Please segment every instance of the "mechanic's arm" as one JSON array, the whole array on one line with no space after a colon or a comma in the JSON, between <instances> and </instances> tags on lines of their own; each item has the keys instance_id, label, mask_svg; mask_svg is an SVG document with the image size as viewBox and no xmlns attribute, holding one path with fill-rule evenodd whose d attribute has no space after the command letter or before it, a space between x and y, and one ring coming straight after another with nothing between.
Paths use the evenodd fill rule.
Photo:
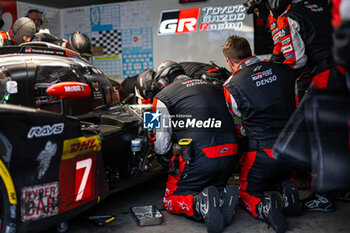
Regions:
<instances>
[{"instance_id":1,"label":"mechanic's arm","mask_svg":"<svg viewBox=\"0 0 350 233\"><path fill-rule=\"evenodd\" d=\"M155 129L155 140L153 145L154 147L154 152L158 155L160 155L166 159L170 161L171 156L172 158L172 149L171 151L172 145L172 128L170 127L164 127L161 123L161 127L159 129ZM163 102L156 98L154 98L153 101L152 110L155 111L159 111L161 114L161 119L164 119L164 117L170 117L170 114L166 106Z\"/></svg>"},{"instance_id":2,"label":"mechanic's arm","mask_svg":"<svg viewBox=\"0 0 350 233\"><path fill-rule=\"evenodd\" d=\"M271 15L273 14L271 12L270 15L268 17L268 26L270 29L274 45L273 51L270 60L277 62L281 62L281 63L285 60L282 52L281 51L282 46L280 38L279 30L277 24L277 19Z\"/></svg>"},{"instance_id":3,"label":"mechanic's arm","mask_svg":"<svg viewBox=\"0 0 350 233\"><path fill-rule=\"evenodd\" d=\"M281 44L282 45L281 50L283 53L285 60L283 63L289 65L293 69L297 69L301 68L305 65L307 61L307 57L305 53L305 45L301 37L300 33L300 25L294 20L285 16L281 16L277 18L277 22Z\"/></svg>"},{"instance_id":4,"label":"mechanic's arm","mask_svg":"<svg viewBox=\"0 0 350 233\"><path fill-rule=\"evenodd\" d=\"M238 106L236 101L229 91L224 87L224 94L226 102L226 104L233 118L234 123L238 137L241 138L245 136L245 131L242 125L241 114L242 113L238 110Z\"/></svg>"}]
</instances>

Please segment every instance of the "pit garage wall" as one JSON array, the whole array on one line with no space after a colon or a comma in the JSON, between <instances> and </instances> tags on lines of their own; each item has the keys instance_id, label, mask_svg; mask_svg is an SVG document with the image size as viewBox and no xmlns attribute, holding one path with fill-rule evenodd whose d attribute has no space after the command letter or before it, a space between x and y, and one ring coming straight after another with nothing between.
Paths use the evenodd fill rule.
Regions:
<instances>
[{"instance_id":1,"label":"pit garage wall","mask_svg":"<svg viewBox=\"0 0 350 233\"><path fill-rule=\"evenodd\" d=\"M43 12L43 23L42 28L48 28L53 35L67 39L72 32L79 31L88 35L92 41L94 55L91 62L112 78L121 81L129 76L135 75L145 69L156 69L160 63L168 59L180 62L185 61L209 62L213 61L222 66L226 66L222 53L221 48L228 36L235 34L246 37L253 48L253 17L246 15L242 5L246 0L207 0L203 2L180 4L178 0L144 0L70 8L58 9L21 2L17 2L18 17L24 16L29 9L37 9Z\"/></svg>"},{"instance_id":2,"label":"pit garage wall","mask_svg":"<svg viewBox=\"0 0 350 233\"><path fill-rule=\"evenodd\" d=\"M128 2L98 5L76 8L69 8L61 10L61 16L63 23L64 38L68 38L71 33L75 31L83 32L91 38L93 49L93 64L99 68L110 77L120 81L130 76L138 75L143 69L154 69L153 59L154 55L153 44L153 28L151 22L151 1L133 1Z\"/></svg>"},{"instance_id":3,"label":"pit garage wall","mask_svg":"<svg viewBox=\"0 0 350 233\"><path fill-rule=\"evenodd\" d=\"M42 18L42 23L41 28L45 28L49 29L51 34L55 36L60 36L61 34L61 29L60 10L56 8L54 8L48 7L35 4L31 4L22 2L17 2L17 14L18 18L25 16L30 9L35 9L41 12Z\"/></svg>"},{"instance_id":4,"label":"pit garage wall","mask_svg":"<svg viewBox=\"0 0 350 233\"><path fill-rule=\"evenodd\" d=\"M209 0L202 2L195 3L179 4L179 0L152 0L152 20L154 40L154 62L156 67L165 60L170 59L176 61L194 61L205 62L214 61L219 65L226 66L221 50L221 47L229 36L233 34L243 36L248 40L253 47L253 22L252 15L246 15L245 11L242 5L246 0ZM199 7L199 16L197 22L196 31L181 33L177 32L168 34L159 32L160 17L163 11L163 16L167 17L164 11L173 11L180 8L180 19L181 17L182 9L195 9ZM180 20L178 20L178 29L179 25Z\"/></svg>"}]
</instances>

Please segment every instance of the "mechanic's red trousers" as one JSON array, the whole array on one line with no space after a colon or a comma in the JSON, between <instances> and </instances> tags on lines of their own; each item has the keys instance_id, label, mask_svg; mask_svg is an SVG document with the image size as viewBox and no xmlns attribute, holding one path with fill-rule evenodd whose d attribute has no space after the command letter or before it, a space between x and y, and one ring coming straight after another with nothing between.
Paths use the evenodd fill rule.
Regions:
<instances>
[{"instance_id":1,"label":"mechanic's red trousers","mask_svg":"<svg viewBox=\"0 0 350 233\"><path fill-rule=\"evenodd\" d=\"M308 82L308 86L310 86L314 84L316 88L321 89L338 90L342 90L346 89L346 85L345 70L342 66L335 66L331 68L318 73L314 76L307 80ZM302 95L303 96L306 89L301 89L298 93L296 97L296 106L298 106L301 100ZM297 78L298 87L299 89L299 81L303 86L303 78L304 80L306 79L301 76ZM307 74L310 75L312 74Z\"/></svg>"},{"instance_id":2,"label":"mechanic's red trousers","mask_svg":"<svg viewBox=\"0 0 350 233\"><path fill-rule=\"evenodd\" d=\"M341 66L335 66L332 68L324 71L316 75L312 78L312 82L315 83L316 88L321 89L341 90L345 88L346 88L345 73L345 69Z\"/></svg>"},{"instance_id":3,"label":"mechanic's red trousers","mask_svg":"<svg viewBox=\"0 0 350 233\"><path fill-rule=\"evenodd\" d=\"M163 204L169 213L176 214L183 214L186 216L199 220L202 218L196 214L193 208L193 196L201 192L206 187L212 185L216 186L220 190L225 187L228 179L232 174L234 159L233 155L222 157L210 158L203 155L194 158L188 165L181 156L178 157L179 161L178 169L180 170L180 174L176 175L169 175L166 184L166 188L165 195L163 199ZM172 162L175 158L173 155Z\"/></svg>"},{"instance_id":4,"label":"mechanic's red trousers","mask_svg":"<svg viewBox=\"0 0 350 233\"><path fill-rule=\"evenodd\" d=\"M278 186L282 181L290 179L289 177L290 171L291 171L287 165L274 158L272 155L272 149L261 149L261 150L249 152L246 153L242 156L241 161L242 165L240 177L240 186L239 201L242 206L256 218L258 214L257 211L257 205L264 197L263 193L269 185L277 185L277 188L280 188Z\"/></svg>"},{"instance_id":5,"label":"mechanic's red trousers","mask_svg":"<svg viewBox=\"0 0 350 233\"><path fill-rule=\"evenodd\" d=\"M180 172L178 175L170 175L168 176L168 180L166 184L166 188L165 195L163 200L163 204L169 213L178 214L185 214L189 216L193 216L194 214L193 203L193 195L189 194L190 195L174 195L175 192L177 188L177 184L179 180L180 180L183 173L186 163L187 162L182 159L182 155L179 158L179 166L178 168ZM172 160L173 161L175 157L173 157Z\"/></svg>"}]
</instances>

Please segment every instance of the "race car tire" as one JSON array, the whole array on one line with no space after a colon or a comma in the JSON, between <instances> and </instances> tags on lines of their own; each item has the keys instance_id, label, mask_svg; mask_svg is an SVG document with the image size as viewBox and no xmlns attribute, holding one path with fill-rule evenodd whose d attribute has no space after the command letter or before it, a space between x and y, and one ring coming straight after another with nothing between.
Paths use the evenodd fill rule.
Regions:
<instances>
[{"instance_id":1,"label":"race car tire","mask_svg":"<svg viewBox=\"0 0 350 233\"><path fill-rule=\"evenodd\" d=\"M16 225L11 218L11 214L10 209L11 205L9 202L9 200L6 188L4 183L2 179L0 178L0 225L0 231L1 233L10 232L15 232L16 230ZM16 207L17 206L13 206L14 210Z\"/></svg>"}]
</instances>

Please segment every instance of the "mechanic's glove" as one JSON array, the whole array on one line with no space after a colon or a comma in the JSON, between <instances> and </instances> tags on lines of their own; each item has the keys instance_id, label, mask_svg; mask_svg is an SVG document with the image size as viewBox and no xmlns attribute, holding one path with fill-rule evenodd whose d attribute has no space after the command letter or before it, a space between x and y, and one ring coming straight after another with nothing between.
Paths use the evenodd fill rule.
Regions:
<instances>
[{"instance_id":1,"label":"mechanic's glove","mask_svg":"<svg viewBox=\"0 0 350 233\"><path fill-rule=\"evenodd\" d=\"M175 159L170 162L170 166L168 172L168 174L172 175L176 176L174 175L178 175L180 174L179 165L179 160L177 156L176 156L173 158Z\"/></svg>"},{"instance_id":2,"label":"mechanic's glove","mask_svg":"<svg viewBox=\"0 0 350 233\"><path fill-rule=\"evenodd\" d=\"M159 163L163 166L164 169L168 170L170 166L171 160L172 155L171 150L169 151L165 154L156 154L157 159Z\"/></svg>"},{"instance_id":3,"label":"mechanic's glove","mask_svg":"<svg viewBox=\"0 0 350 233\"><path fill-rule=\"evenodd\" d=\"M159 163L164 167L162 168L168 169L170 167L171 159L168 159L160 155L157 155L157 159Z\"/></svg>"},{"instance_id":4,"label":"mechanic's glove","mask_svg":"<svg viewBox=\"0 0 350 233\"><path fill-rule=\"evenodd\" d=\"M284 56L282 52L278 53L280 54L272 54L272 57L271 55L270 60L275 62L282 63L283 63L284 59L285 60Z\"/></svg>"}]
</instances>

